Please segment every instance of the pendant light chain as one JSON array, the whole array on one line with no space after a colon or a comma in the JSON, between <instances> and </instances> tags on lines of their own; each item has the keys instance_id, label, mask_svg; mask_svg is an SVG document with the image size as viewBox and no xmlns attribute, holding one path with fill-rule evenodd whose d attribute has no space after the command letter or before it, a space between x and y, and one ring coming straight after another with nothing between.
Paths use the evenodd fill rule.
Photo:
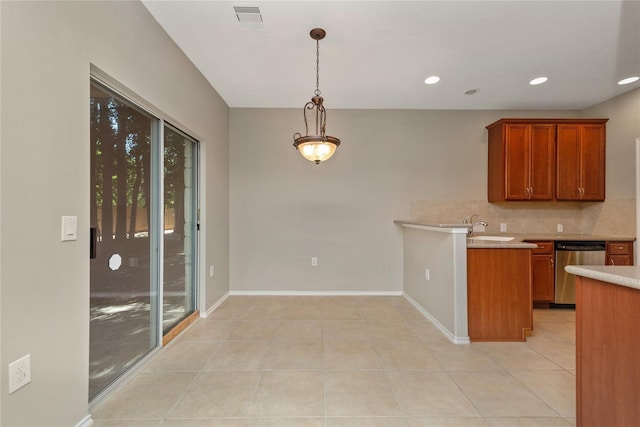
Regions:
<instances>
[{"instance_id":1,"label":"pendant light chain","mask_svg":"<svg viewBox=\"0 0 640 427\"><path fill-rule=\"evenodd\" d=\"M301 153L304 158L317 164L325 161L332 157L340 143L340 139L332 136L326 135L326 114L319 86L319 41L325 37L326 33L322 28L315 28L310 31L310 35L312 39L316 40L316 88L311 101L307 102L303 108L303 113L305 129L305 136L298 132L293 135L294 142L293 146ZM309 115L315 115L315 134L309 134L309 129L313 119L307 115Z\"/></svg>"},{"instance_id":2,"label":"pendant light chain","mask_svg":"<svg viewBox=\"0 0 640 427\"><path fill-rule=\"evenodd\" d=\"M319 89L319 40L316 40L317 47L316 52L316 89L315 94L316 96L320 96L321 92Z\"/></svg>"}]
</instances>

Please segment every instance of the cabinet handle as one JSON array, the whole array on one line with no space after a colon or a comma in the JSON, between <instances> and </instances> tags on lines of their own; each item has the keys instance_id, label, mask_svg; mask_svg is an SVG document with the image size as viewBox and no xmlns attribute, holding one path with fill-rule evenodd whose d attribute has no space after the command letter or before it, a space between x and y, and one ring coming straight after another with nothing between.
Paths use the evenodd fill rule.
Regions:
<instances>
[{"instance_id":1,"label":"cabinet handle","mask_svg":"<svg viewBox=\"0 0 640 427\"><path fill-rule=\"evenodd\" d=\"M624 248L624 246L618 246L617 249L619 250L623 250Z\"/></svg>"},{"instance_id":2,"label":"cabinet handle","mask_svg":"<svg viewBox=\"0 0 640 427\"><path fill-rule=\"evenodd\" d=\"M613 266L615 266L615 263L613 259L610 259L610 264Z\"/></svg>"},{"instance_id":3,"label":"cabinet handle","mask_svg":"<svg viewBox=\"0 0 640 427\"><path fill-rule=\"evenodd\" d=\"M550 263L553 268L554 265L554 260L552 259L550 259Z\"/></svg>"}]
</instances>

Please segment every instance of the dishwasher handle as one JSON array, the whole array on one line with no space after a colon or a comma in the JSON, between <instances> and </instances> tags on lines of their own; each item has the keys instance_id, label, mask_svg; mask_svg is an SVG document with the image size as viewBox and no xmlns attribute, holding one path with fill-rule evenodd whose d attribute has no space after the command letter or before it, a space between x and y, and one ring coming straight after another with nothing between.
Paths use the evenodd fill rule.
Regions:
<instances>
[{"instance_id":1,"label":"dishwasher handle","mask_svg":"<svg viewBox=\"0 0 640 427\"><path fill-rule=\"evenodd\" d=\"M574 243L574 242L565 243L561 242L556 242L556 250L571 251L605 251L606 247L605 242Z\"/></svg>"}]
</instances>

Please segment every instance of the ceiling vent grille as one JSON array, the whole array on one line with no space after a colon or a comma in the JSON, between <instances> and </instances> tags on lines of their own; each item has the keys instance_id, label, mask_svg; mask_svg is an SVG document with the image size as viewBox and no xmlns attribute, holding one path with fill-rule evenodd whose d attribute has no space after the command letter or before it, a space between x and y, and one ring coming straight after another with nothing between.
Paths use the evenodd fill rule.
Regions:
<instances>
[{"instance_id":1,"label":"ceiling vent grille","mask_svg":"<svg viewBox=\"0 0 640 427\"><path fill-rule=\"evenodd\" d=\"M244 30L259 30L264 28L263 19L259 7L251 6L234 6L233 8L237 18L240 24L240 28Z\"/></svg>"}]
</instances>

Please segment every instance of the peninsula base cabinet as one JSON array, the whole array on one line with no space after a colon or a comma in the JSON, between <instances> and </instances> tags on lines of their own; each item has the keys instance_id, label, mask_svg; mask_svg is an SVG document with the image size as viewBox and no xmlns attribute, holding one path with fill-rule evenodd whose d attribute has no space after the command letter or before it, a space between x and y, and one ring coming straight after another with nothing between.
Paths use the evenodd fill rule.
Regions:
<instances>
[{"instance_id":1,"label":"peninsula base cabinet","mask_svg":"<svg viewBox=\"0 0 640 427\"><path fill-rule=\"evenodd\" d=\"M640 359L640 341L637 337L637 329L640 324L640 290L601 281L577 275L576 326L576 404L577 426L591 427L612 426L637 426L640 421L640 369L638 364Z\"/></svg>"},{"instance_id":2,"label":"peninsula base cabinet","mask_svg":"<svg viewBox=\"0 0 640 427\"><path fill-rule=\"evenodd\" d=\"M475 248L467 250L467 294L468 316L468 333L471 341L525 341L533 326L533 313L531 287L531 249L520 248L506 249L493 249Z\"/></svg>"}]
</instances>

